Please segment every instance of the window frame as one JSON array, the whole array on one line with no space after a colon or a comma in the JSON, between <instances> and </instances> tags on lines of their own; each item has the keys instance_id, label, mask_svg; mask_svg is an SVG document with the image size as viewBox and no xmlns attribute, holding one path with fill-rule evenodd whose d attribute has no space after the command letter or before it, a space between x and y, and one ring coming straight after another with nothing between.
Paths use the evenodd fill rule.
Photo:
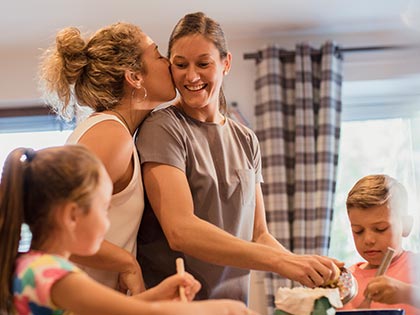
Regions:
<instances>
[{"instance_id":1,"label":"window frame","mask_svg":"<svg viewBox=\"0 0 420 315\"><path fill-rule=\"evenodd\" d=\"M75 120L67 122L61 119L46 106L36 105L37 106L8 107L0 108L0 133L28 132L35 131L33 132L42 131L51 131L55 130L60 131L74 129L75 125Z\"/></svg>"}]
</instances>

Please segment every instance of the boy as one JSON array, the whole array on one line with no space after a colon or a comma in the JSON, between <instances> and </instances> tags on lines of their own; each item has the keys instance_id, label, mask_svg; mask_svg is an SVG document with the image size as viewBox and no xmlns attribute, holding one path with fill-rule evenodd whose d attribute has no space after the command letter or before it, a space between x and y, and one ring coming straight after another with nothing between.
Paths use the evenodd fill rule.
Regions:
<instances>
[{"instance_id":1,"label":"boy","mask_svg":"<svg viewBox=\"0 0 420 315\"><path fill-rule=\"evenodd\" d=\"M405 309L407 315L420 314L420 310L412 306L414 298L412 287L415 267L411 262L420 261L419 255L406 251L402 247L402 238L408 236L412 227L412 218L407 215L407 193L404 187L395 179L386 175L369 175L359 180L350 191L347 198L346 204L354 241L357 251L366 261L355 264L349 268L358 282L358 295L351 301L345 305L344 309L359 308L366 295L372 300L370 308L374 309L385 308L400 308ZM395 252L390 265L384 276L374 278L377 270L388 247L394 248Z\"/></svg>"}]
</instances>

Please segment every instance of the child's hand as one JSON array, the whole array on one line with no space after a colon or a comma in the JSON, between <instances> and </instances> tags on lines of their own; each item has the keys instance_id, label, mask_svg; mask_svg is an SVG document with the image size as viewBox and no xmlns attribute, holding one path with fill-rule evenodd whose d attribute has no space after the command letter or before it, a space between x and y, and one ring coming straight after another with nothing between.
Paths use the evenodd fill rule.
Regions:
<instances>
[{"instance_id":1,"label":"child's hand","mask_svg":"<svg viewBox=\"0 0 420 315\"><path fill-rule=\"evenodd\" d=\"M409 303L410 291L410 285L401 281L395 279L387 276L380 276L372 279L367 286L364 292L364 295L369 298L373 301L382 303L386 304Z\"/></svg>"},{"instance_id":2,"label":"child's hand","mask_svg":"<svg viewBox=\"0 0 420 315\"><path fill-rule=\"evenodd\" d=\"M144 300L154 301L163 300L180 300L179 293L179 286L183 286L185 289L185 294L188 301L193 300L196 294L201 288L201 284L189 273L186 272L182 275L176 274L165 279L160 283L156 286L134 297Z\"/></svg>"},{"instance_id":3,"label":"child's hand","mask_svg":"<svg viewBox=\"0 0 420 315\"><path fill-rule=\"evenodd\" d=\"M192 301L197 293L201 288L201 284L189 273L186 272L182 275L177 274L169 277L164 280L158 285L155 288L159 290L159 292L161 299L174 299L179 300L179 286L183 286L185 289L185 294L188 301Z\"/></svg>"}]
</instances>

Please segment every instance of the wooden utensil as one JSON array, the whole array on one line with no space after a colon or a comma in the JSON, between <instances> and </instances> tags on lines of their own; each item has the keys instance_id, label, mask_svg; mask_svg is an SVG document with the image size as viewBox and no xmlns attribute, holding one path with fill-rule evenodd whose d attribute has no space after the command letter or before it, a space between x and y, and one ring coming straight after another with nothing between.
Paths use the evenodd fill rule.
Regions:
<instances>
[{"instance_id":1,"label":"wooden utensil","mask_svg":"<svg viewBox=\"0 0 420 315\"><path fill-rule=\"evenodd\" d=\"M184 266L184 262L182 258L177 258L176 261L176 266L177 274L183 275L185 272ZM185 294L185 289L181 284L179 287L179 295L182 302L186 302L188 301Z\"/></svg>"}]
</instances>

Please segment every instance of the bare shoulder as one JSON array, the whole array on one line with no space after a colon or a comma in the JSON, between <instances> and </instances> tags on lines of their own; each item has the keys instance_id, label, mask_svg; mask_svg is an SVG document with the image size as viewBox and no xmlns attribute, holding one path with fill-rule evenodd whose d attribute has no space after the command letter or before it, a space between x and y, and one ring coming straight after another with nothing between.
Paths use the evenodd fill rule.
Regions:
<instances>
[{"instance_id":1,"label":"bare shoulder","mask_svg":"<svg viewBox=\"0 0 420 315\"><path fill-rule=\"evenodd\" d=\"M79 143L86 146L101 159L112 179L118 179L126 172L131 160L133 153L133 138L124 126L116 120L104 120L91 127L80 139Z\"/></svg>"}]
</instances>

